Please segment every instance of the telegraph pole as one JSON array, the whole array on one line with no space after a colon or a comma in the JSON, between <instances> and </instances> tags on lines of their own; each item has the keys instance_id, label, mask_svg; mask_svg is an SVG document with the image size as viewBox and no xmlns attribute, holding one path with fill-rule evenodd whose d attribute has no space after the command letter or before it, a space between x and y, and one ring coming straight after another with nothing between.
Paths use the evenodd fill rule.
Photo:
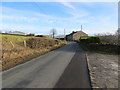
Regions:
<instances>
[{"instance_id":1,"label":"telegraph pole","mask_svg":"<svg viewBox=\"0 0 120 90\"><path fill-rule=\"evenodd\" d=\"M64 31L64 40L66 40L65 32L65 28Z\"/></svg>"},{"instance_id":2,"label":"telegraph pole","mask_svg":"<svg viewBox=\"0 0 120 90\"><path fill-rule=\"evenodd\" d=\"M65 28L64 30L64 37L65 35Z\"/></svg>"},{"instance_id":3,"label":"telegraph pole","mask_svg":"<svg viewBox=\"0 0 120 90\"><path fill-rule=\"evenodd\" d=\"M81 30L82 32L82 28L83 28L81 24Z\"/></svg>"}]
</instances>

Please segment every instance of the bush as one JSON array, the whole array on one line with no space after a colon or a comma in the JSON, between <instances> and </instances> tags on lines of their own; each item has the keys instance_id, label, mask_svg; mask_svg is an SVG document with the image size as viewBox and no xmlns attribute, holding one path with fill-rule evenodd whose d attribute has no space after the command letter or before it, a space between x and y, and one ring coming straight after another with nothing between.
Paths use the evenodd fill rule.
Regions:
<instances>
[{"instance_id":1,"label":"bush","mask_svg":"<svg viewBox=\"0 0 120 90\"><path fill-rule=\"evenodd\" d=\"M120 40L119 36L120 38L119 29L115 34L107 33L95 34L97 35L94 35L99 37L102 44L107 44L120 45L120 41L118 40Z\"/></svg>"},{"instance_id":2,"label":"bush","mask_svg":"<svg viewBox=\"0 0 120 90\"><path fill-rule=\"evenodd\" d=\"M88 37L88 42L91 43L100 43L100 38L98 37Z\"/></svg>"},{"instance_id":3,"label":"bush","mask_svg":"<svg viewBox=\"0 0 120 90\"><path fill-rule=\"evenodd\" d=\"M32 33L25 35L27 36L35 36L35 34L30 34Z\"/></svg>"},{"instance_id":4,"label":"bush","mask_svg":"<svg viewBox=\"0 0 120 90\"><path fill-rule=\"evenodd\" d=\"M34 37L45 37L47 36L41 35L37 35Z\"/></svg>"},{"instance_id":5,"label":"bush","mask_svg":"<svg viewBox=\"0 0 120 90\"><path fill-rule=\"evenodd\" d=\"M100 38L99 37L95 37L91 36L93 37L81 38L80 40L81 42L86 43L100 43Z\"/></svg>"}]
</instances>

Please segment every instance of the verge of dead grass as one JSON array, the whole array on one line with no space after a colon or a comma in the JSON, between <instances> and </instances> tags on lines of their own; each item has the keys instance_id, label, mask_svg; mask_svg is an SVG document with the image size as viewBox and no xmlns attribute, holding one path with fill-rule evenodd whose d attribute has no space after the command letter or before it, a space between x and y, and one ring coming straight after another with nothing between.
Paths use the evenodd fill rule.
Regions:
<instances>
[{"instance_id":1,"label":"verge of dead grass","mask_svg":"<svg viewBox=\"0 0 120 90\"><path fill-rule=\"evenodd\" d=\"M62 41L55 39L47 37L43 38L44 37L40 38L42 37L29 37L29 39L27 36L27 38L23 36L21 37L9 35L2 35L2 61L1 59L2 63L2 70L6 70L20 64L30 60L34 58L44 54L50 51L60 47L66 44L66 41ZM28 40L29 42L29 43L26 48L24 45L24 41L26 41L26 44ZM36 48L30 48L32 47L29 47L34 45L38 47ZM31 38L33 39L32 43L31 40L30 42ZM34 42L35 41L37 42ZM40 45L42 46L39 46Z\"/></svg>"}]
</instances>

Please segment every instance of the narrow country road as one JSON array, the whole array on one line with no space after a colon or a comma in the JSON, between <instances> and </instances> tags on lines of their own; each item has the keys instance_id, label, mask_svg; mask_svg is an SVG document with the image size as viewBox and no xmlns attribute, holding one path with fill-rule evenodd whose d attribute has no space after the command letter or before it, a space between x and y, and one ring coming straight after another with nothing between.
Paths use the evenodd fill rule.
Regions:
<instances>
[{"instance_id":1,"label":"narrow country road","mask_svg":"<svg viewBox=\"0 0 120 90\"><path fill-rule=\"evenodd\" d=\"M84 53L77 43L73 42L70 43L56 50L50 52L44 55L34 59L25 63L8 70L3 72L2 77L3 88L91 88L90 83L90 81L87 67L86 58Z\"/></svg>"}]
</instances>

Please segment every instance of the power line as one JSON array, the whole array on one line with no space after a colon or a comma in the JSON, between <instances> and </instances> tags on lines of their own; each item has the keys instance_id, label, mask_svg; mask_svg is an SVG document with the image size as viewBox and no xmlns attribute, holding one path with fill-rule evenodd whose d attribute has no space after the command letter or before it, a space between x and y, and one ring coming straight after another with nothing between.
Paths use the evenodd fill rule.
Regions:
<instances>
[{"instance_id":1,"label":"power line","mask_svg":"<svg viewBox=\"0 0 120 90\"><path fill-rule=\"evenodd\" d=\"M44 11L39 5L37 2L33 2L34 5L40 8L39 11L40 9L43 13Z\"/></svg>"}]
</instances>

